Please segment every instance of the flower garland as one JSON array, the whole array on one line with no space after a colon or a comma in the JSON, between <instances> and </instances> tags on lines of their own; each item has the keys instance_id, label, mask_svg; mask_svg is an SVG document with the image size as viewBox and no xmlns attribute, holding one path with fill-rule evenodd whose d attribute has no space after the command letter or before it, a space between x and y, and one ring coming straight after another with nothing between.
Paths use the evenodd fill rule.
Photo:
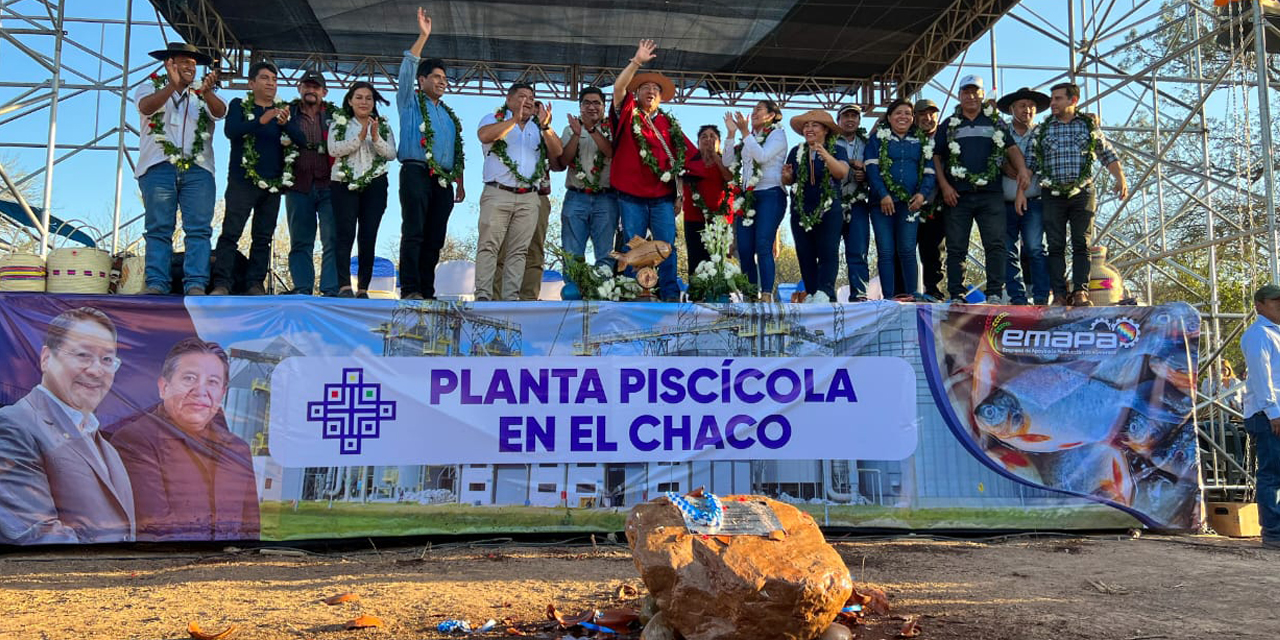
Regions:
<instances>
[{"instance_id":1,"label":"flower garland","mask_svg":"<svg viewBox=\"0 0 1280 640\"><path fill-rule=\"evenodd\" d=\"M607 160L604 154L597 149L593 157L592 166L589 172L584 170L579 154L575 154L570 163L570 170L574 171L575 177L583 183L585 192L589 194L601 192L603 188L601 181L601 175L605 167ZM600 132L606 140L610 140L610 131L608 127L601 127L597 124Z\"/></svg>"},{"instance_id":2,"label":"flower garland","mask_svg":"<svg viewBox=\"0 0 1280 640\"><path fill-rule=\"evenodd\" d=\"M843 207L844 220L847 224L851 219L851 205L856 202L866 203L869 202L870 190L869 181L865 180L861 182L852 181L853 189L846 194L842 188L841 200ZM858 127L855 132L855 138L863 143L864 147L868 141L867 130L862 127ZM850 158L851 170L850 180L852 180L852 163L855 158Z\"/></svg>"},{"instance_id":3,"label":"flower garland","mask_svg":"<svg viewBox=\"0 0 1280 640\"><path fill-rule=\"evenodd\" d=\"M316 151L323 156L328 154L326 141L327 135L327 127L322 128L322 140L318 145ZM328 101L321 101L322 111L327 110L328 113L335 116L340 113L340 109L333 103ZM280 139L283 147L288 147L292 145L293 141L286 133L282 133ZM289 103L292 113L302 108L302 103L301 99L297 99Z\"/></svg>"},{"instance_id":4,"label":"flower garland","mask_svg":"<svg viewBox=\"0 0 1280 640\"><path fill-rule=\"evenodd\" d=\"M659 166L648 141L643 134L643 124L647 116L637 107L633 107L632 120L632 135L637 145L640 158L643 164L657 177L664 183L670 183L674 177L680 175L683 171L686 159L685 155L684 136L678 121L672 114L660 108L656 110L655 116L662 115L666 117L670 125L669 130L669 138L671 143L672 163L671 169L667 171L662 171ZM649 119L655 135L659 135L655 124Z\"/></svg>"},{"instance_id":5,"label":"flower garland","mask_svg":"<svg viewBox=\"0 0 1280 640\"><path fill-rule=\"evenodd\" d=\"M905 203L910 203L912 195L907 193L906 189L893 178L891 170L893 161L888 152L888 143L892 135L891 129L887 125L878 127L875 134L879 141L878 160L879 160L881 177L891 197L895 200ZM927 163L931 162L935 145L934 138L916 127L916 135L921 144L921 158L918 169L918 186L923 179ZM908 217L907 222L915 221L921 217L918 210Z\"/></svg>"},{"instance_id":6,"label":"flower garland","mask_svg":"<svg viewBox=\"0 0 1280 640\"><path fill-rule=\"evenodd\" d=\"M958 179L967 180L975 186L980 187L987 185L1001 175L1002 160L1005 154L1005 138L1000 126L1003 122L993 104L989 103L983 106L981 113L993 121L992 148L985 169L982 173L970 175L969 170L960 163L961 148L956 138L956 129L962 122L962 107L956 107L955 114L948 121L948 173Z\"/></svg>"},{"instance_id":7,"label":"flower garland","mask_svg":"<svg viewBox=\"0 0 1280 640\"><path fill-rule=\"evenodd\" d=\"M809 176L808 143L801 143L794 148L798 166L794 186L794 197L800 216L798 224L805 231L812 231L821 221L823 216L833 205L837 201L834 185L834 181L829 174L825 177L819 206L813 211L809 211L805 205L804 187L808 182ZM824 146L829 153L834 153L835 147L835 140L833 135L827 141ZM821 162L821 157L816 160Z\"/></svg>"},{"instance_id":8,"label":"flower garland","mask_svg":"<svg viewBox=\"0 0 1280 640\"><path fill-rule=\"evenodd\" d=\"M251 132L243 135L243 148L241 165L249 182L272 193L278 193L283 188L293 186L293 176L292 172L293 164L300 152L291 145L286 148L281 178L268 179L261 177L256 168L259 160L259 155L256 149L256 136ZM246 120L253 120L254 97L252 92L248 92L242 102L242 110ZM276 101L272 107L278 109L287 106L283 101Z\"/></svg>"},{"instance_id":9,"label":"flower garland","mask_svg":"<svg viewBox=\"0 0 1280 640\"><path fill-rule=\"evenodd\" d=\"M184 154L181 147L170 142L165 134L164 111L159 109L149 117L148 124L149 133L156 142L160 144L167 160L181 171L185 171L193 166L202 153L206 143L211 137L210 129L212 124L212 118L205 105L200 105L190 155ZM153 88L158 91L167 84L167 76L154 72L149 75ZM204 98L202 89L188 88L198 98ZM203 78L199 84L203 85Z\"/></svg>"},{"instance_id":10,"label":"flower garland","mask_svg":"<svg viewBox=\"0 0 1280 640\"><path fill-rule=\"evenodd\" d=\"M1076 117L1084 121L1088 135L1088 141L1083 151L1079 175L1072 182L1055 182L1046 173L1041 176L1040 185L1056 197L1065 194L1069 197L1074 197L1092 180L1093 166L1096 160L1098 143L1102 138L1102 133L1097 127L1094 118L1084 113L1077 113ZM1049 127L1056 117L1050 114L1039 127L1034 144L1034 153L1041 163L1046 163L1044 145Z\"/></svg>"},{"instance_id":11,"label":"flower garland","mask_svg":"<svg viewBox=\"0 0 1280 640\"><path fill-rule=\"evenodd\" d=\"M758 161L752 160L752 175L750 179L743 183L739 189L741 197L734 205L734 211L740 213L743 226L751 226L754 222L756 211L755 206L755 190L761 178L762 168ZM735 160L730 170L735 178L741 179L742 157L742 150L746 139L734 146ZM762 129L760 133L755 134L758 145L762 147L773 130L779 127L777 122L771 122Z\"/></svg>"},{"instance_id":12,"label":"flower garland","mask_svg":"<svg viewBox=\"0 0 1280 640\"><path fill-rule=\"evenodd\" d=\"M666 492L666 496L679 510L686 521L707 526L714 529L720 527L723 522L724 506L717 496L712 493L707 492L701 502L707 505L705 508L694 504L692 499L674 492Z\"/></svg>"},{"instance_id":13,"label":"flower garland","mask_svg":"<svg viewBox=\"0 0 1280 640\"><path fill-rule=\"evenodd\" d=\"M375 152L373 161L369 169L359 176L354 176L354 171L348 161L348 156L343 156L339 162L339 173L345 180L348 190L357 191L363 191L373 181L387 172L387 159ZM349 121L345 113L334 113L335 132L336 138L345 140ZM385 118L375 118L377 123L379 136L385 141L390 137L390 128Z\"/></svg>"},{"instance_id":14,"label":"flower garland","mask_svg":"<svg viewBox=\"0 0 1280 640\"><path fill-rule=\"evenodd\" d=\"M516 163L512 160L507 152L507 141L501 138L492 143L489 151L496 156L511 173L518 182L534 186L540 181L547 170L548 156L545 143L540 138L538 148L538 159L530 177L526 177L519 173ZM499 122L504 121L507 108L505 104L494 113Z\"/></svg>"},{"instance_id":15,"label":"flower garland","mask_svg":"<svg viewBox=\"0 0 1280 640\"><path fill-rule=\"evenodd\" d=\"M420 90L416 91L422 121L419 126L419 130L422 135L420 139L420 145L424 152L429 171L429 175L437 177L438 184L442 187L447 188L449 183L457 181L462 174L465 163L465 156L461 134L462 130L460 121L453 110L442 101L440 102L455 127L454 166L452 171L445 170L435 159L432 150L434 139L434 125L428 126L429 118L426 106L426 93ZM498 117L503 117L500 110Z\"/></svg>"}]
</instances>

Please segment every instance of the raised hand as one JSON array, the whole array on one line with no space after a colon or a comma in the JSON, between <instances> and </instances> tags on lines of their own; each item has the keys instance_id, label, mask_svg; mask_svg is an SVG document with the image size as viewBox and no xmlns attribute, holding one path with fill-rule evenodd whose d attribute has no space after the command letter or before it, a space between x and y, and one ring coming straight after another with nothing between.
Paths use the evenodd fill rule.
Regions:
<instances>
[{"instance_id":1,"label":"raised hand","mask_svg":"<svg viewBox=\"0 0 1280 640\"><path fill-rule=\"evenodd\" d=\"M201 92L206 92L212 90L217 85L218 79L218 71L211 69L203 78L201 86Z\"/></svg>"},{"instance_id":2,"label":"raised hand","mask_svg":"<svg viewBox=\"0 0 1280 640\"><path fill-rule=\"evenodd\" d=\"M381 142L379 122L380 124L380 119L376 117L371 117L368 126L375 142Z\"/></svg>"},{"instance_id":3,"label":"raised hand","mask_svg":"<svg viewBox=\"0 0 1280 640\"><path fill-rule=\"evenodd\" d=\"M417 13L417 19L420 35L428 38L432 30L432 21L423 8L419 7Z\"/></svg>"},{"instance_id":4,"label":"raised hand","mask_svg":"<svg viewBox=\"0 0 1280 640\"><path fill-rule=\"evenodd\" d=\"M167 83L175 88L178 86L181 79L181 75L178 69L174 58L171 57L164 59L163 64L167 78Z\"/></svg>"},{"instance_id":5,"label":"raised hand","mask_svg":"<svg viewBox=\"0 0 1280 640\"><path fill-rule=\"evenodd\" d=\"M734 114L735 124L738 129L744 136L748 134L750 130L750 121L740 112L735 112Z\"/></svg>"},{"instance_id":6,"label":"raised hand","mask_svg":"<svg viewBox=\"0 0 1280 640\"><path fill-rule=\"evenodd\" d=\"M277 110L277 119L280 125L286 124L289 120L291 115L288 105L281 107Z\"/></svg>"},{"instance_id":7,"label":"raised hand","mask_svg":"<svg viewBox=\"0 0 1280 640\"><path fill-rule=\"evenodd\" d=\"M726 135L732 137L734 134L737 127L734 120L734 113L730 111L726 111L724 114L724 122L726 129Z\"/></svg>"},{"instance_id":8,"label":"raised hand","mask_svg":"<svg viewBox=\"0 0 1280 640\"><path fill-rule=\"evenodd\" d=\"M580 119L571 114L567 114L568 123L571 130L574 135L581 135L583 126Z\"/></svg>"},{"instance_id":9,"label":"raised hand","mask_svg":"<svg viewBox=\"0 0 1280 640\"><path fill-rule=\"evenodd\" d=\"M543 103L539 105L537 114L538 122L541 126L546 127L550 125L552 117L552 107L550 103Z\"/></svg>"},{"instance_id":10,"label":"raised hand","mask_svg":"<svg viewBox=\"0 0 1280 640\"><path fill-rule=\"evenodd\" d=\"M362 126L359 134L358 139L362 141L366 139L367 135L369 134L370 126L371 121L366 121Z\"/></svg>"},{"instance_id":11,"label":"raised hand","mask_svg":"<svg viewBox=\"0 0 1280 640\"><path fill-rule=\"evenodd\" d=\"M644 39L639 42L638 47L634 56L633 61L640 65L644 65L653 60L656 56L656 43L650 39Z\"/></svg>"}]
</instances>

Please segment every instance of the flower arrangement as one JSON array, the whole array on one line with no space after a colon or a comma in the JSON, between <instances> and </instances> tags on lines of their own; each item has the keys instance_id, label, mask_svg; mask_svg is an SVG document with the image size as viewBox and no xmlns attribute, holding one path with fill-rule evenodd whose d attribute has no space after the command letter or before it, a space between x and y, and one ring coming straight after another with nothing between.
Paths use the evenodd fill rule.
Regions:
<instances>
[{"instance_id":1,"label":"flower arrangement","mask_svg":"<svg viewBox=\"0 0 1280 640\"><path fill-rule=\"evenodd\" d=\"M835 182L828 172L823 174L822 181L822 187L819 205L812 211L805 206L804 189L809 180L808 143L801 143L794 148L798 167L796 173L793 188L793 197L799 216L798 224L805 232L812 231L821 222L824 215L837 201ZM824 146L828 153L834 154L835 148L835 136L828 136Z\"/></svg>"},{"instance_id":2,"label":"flower arrangement","mask_svg":"<svg viewBox=\"0 0 1280 640\"><path fill-rule=\"evenodd\" d=\"M659 135L656 127L650 118L636 107L633 111L632 124L632 134L637 146L641 162L656 176L664 183L669 183L683 172L686 161L686 150L684 144L684 136L678 121L673 114L659 108L654 117L661 115L665 116L669 123L669 135L671 142L672 165L670 169L665 171L661 169L648 141L643 134L643 123L647 123L654 130L655 135Z\"/></svg>"},{"instance_id":3,"label":"flower arrangement","mask_svg":"<svg viewBox=\"0 0 1280 640\"><path fill-rule=\"evenodd\" d=\"M525 176L520 173L516 164L507 151L507 140L499 138L490 145L490 152L494 154L510 172L516 181L531 186L537 185L541 180L542 176L547 173L548 161L548 154L545 142L540 138L538 148L538 157L533 171L529 176ZM505 103L495 111L495 116L499 121L503 121L507 112Z\"/></svg>"},{"instance_id":4,"label":"flower arrangement","mask_svg":"<svg viewBox=\"0 0 1280 640\"><path fill-rule=\"evenodd\" d=\"M730 258L729 253L734 239L734 230L725 216L715 216L708 220L701 237L710 257L698 265L690 280L688 292L691 299L702 301L725 301L731 293L737 293L746 298L754 297L757 292L756 286L751 284L737 263Z\"/></svg>"},{"instance_id":5,"label":"flower arrangement","mask_svg":"<svg viewBox=\"0 0 1280 640\"><path fill-rule=\"evenodd\" d=\"M893 133L889 126L885 125L877 128L875 135L879 142L878 159L880 166L881 177L891 197L895 200L905 203L909 203L914 194L908 194L905 188L894 179L891 170L894 163L888 152L888 143ZM933 137L917 128L912 127L921 144L921 159L917 169L917 186L922 181L926 168L932 161L935 144ZM906 221L911 222L920 219L922 212L918 211L910 214Z\"/></svg>"},{"instance_id":6,"label":"flower arrangement","mask_svg":"<svg viewBox=\"0 0 1280 640\"><path fill-rule=\"evenodd\" d=\"M388 172L387 159L375 152L373 161L368 169L360 175L356 176L347 156L343 156L339 162L339 172L347 186L347 190L362 191L374 180ZM343 112L334 113L335 133L337 138L345 141L350 120ZM390 129L386 118L375 118L378 129L378 134L384 142L390 135Z\"/></svg>"},{"instance_id":7,"label":"flower arrangement","mask_svg":"<svg viewBox=\"0 0 1280 640\"><path fill-rule=\"evenodd\" d=\"M599 265L593 266L586 263L583 257L566 253L561 247L548 244L548 248L562 264L564 277L578 287L582 300L613 301L633 300L642 293L642 288L634 278L617 273L608 265Z\"/></svg>"}]
</instances>

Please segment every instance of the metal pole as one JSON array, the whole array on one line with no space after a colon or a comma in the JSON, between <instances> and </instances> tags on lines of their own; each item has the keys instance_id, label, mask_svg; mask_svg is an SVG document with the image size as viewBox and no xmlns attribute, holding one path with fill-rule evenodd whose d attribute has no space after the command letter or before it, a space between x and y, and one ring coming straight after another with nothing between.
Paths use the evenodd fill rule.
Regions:
<instances>
[{"instance_id":1,"label":"metal pole","mask_svg":"<svg viewBox=\"0 0 1280 640\"><path fill-rule=\"evenodd\" d=\"M1076 58L1075 16L1074 3L1067 1L1068 21L1068 48L1069 56L1068 67L1069 81L1075 84L1077 75Z\"/></svg>"},{"instance_id":2,"label":"metal pole","mask_svg":"<svg viewBox=\"0 0 1280 640\"><path fill-rule=\"evenodd\" d=\"M998 75L997 54L997 45L994 25L989 32L990 44L991 89L992 97L996 99L996 95L1000 90L1000 83Z\"/></svg>"},{"instance_id":3,"label":"metal pole","mask_svg":"<svg viewBox=\"0 0 1280 640\"><path fill-rule=\"evenodd\" d=\"M125 140L127 112L129 103L128 89L133 0L127 0L122 67L120 106L120 113L118 125L118 141L115 192L113 214L113 227L111 245L112 256L117 252L119 243L123 180L123 173L125 162Z\"/></svg>"},{"instance_id":4,"label":"metal pole","mask_svg":"<svg viewBox=\"0 0 1280 640\"><path fill-rule=\"evenodd\" d=\"M1266 23L1260 2L1253 2L1253 35L1255 43L1255 56L1259 104L1261 144L1264 172L1266 197L1264 203L1268 228L1269 250L1270 282L1280 281L1280 259L1277 255L1277 250L1280 245L1277 241L1277 224L1274 200L1275 194L1275 178L1273 168L1273 151L1271 135L1271 121L1269 105L1269 84L1266 45Z\"/></svg>"},{"instance_id":5,"label":"metal pole","mask_svg":"<svg viewBox=\"0 0 1280 640\"><path fill-rule=\"evenodd\" d=\"M45 179L43 195L41 221L42 225L40 251L42 257L47 256L49 244L49 229L52 204L53 170L55 161L58 96L60 83L61 55L64 38L63 22L65 0L58 0L57 18L54 24L55 34L55 47L51 85L50 108L45 169Z\"/></svg>"}]
</instances>

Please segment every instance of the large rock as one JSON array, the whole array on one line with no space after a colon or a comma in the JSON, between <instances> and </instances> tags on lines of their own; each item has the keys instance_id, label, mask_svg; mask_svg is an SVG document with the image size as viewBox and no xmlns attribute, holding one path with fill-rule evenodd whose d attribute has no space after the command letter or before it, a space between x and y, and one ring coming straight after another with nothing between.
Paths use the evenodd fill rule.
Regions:
<instances>
[{"instance_id":1,"label":"large rock","mask_svg":"<svg viewBox=\"0 0 1280 640\"><path fill-rule=\"evenodd\" d=\"M633 507L626 524L628 542L641 577L658 604L666 623L688 640L814 640L826 630L850 596L853 587L847 568L810 516L792 506L760 496L724 496L725 504L743 499L764 501L778 517L784 533L772 537L699 535L688 533L678 509L664 497Z\"/></svg>"}]
</instances>

